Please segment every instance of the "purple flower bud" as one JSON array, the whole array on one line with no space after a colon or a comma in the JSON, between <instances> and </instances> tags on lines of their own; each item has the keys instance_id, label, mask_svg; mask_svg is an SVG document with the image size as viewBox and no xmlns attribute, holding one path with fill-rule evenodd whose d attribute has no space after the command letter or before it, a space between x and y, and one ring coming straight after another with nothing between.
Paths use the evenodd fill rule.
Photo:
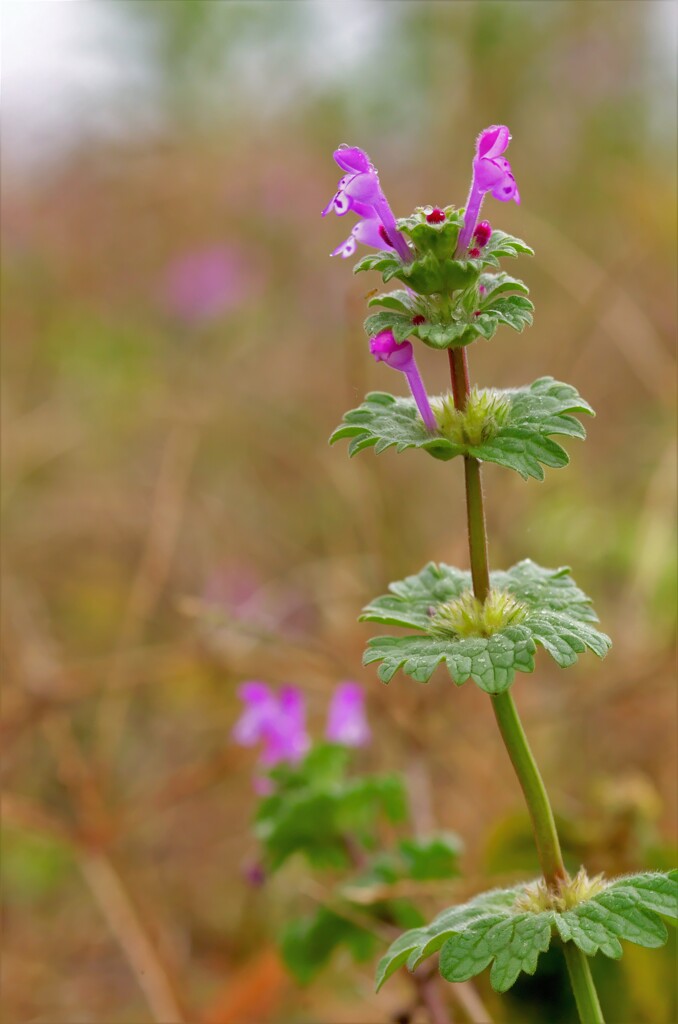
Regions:
<instances>
[{"instance_id":1,"label":"purple flower bud","mask_svg":"<svg viewBox=\"0 0 678 1024\"><path fill-rule=\"evenodd\" d=\"M304 698L299 690L291 686L283 687L278 696L263 682L247 682L239 688L238 695L245 705L245 710L234 727L232 735L235 742L244 746L252 746L258 743L263 744L260 762L269 768L282 761L296 762L302 758L309 748L309 739L306 731Z\"/></svg>"},{"instance_id":2,"label":"purple flower bud","mask_svg":"<svg viewBox=\"0 0 678 1024\"><path fill-rule=\"evenodd\" d=\"M365 702L363 689L356 683L350 682L343 682L336 688L329 708L326 732L326 737L329 741L352 747L364 746L370 741L371 735L365 714Z\"/></svg>"},{"instance_id":3,"label":"purple flower bud","mask_svg":"<svg viewBox=\"0 0 678 1024\"><path fill-rule=\"evenodd\" d=\"M370 351L376 361L383 361L392 368L403 372L407 378L410 389L423 421L430 432L437 432L438 426L427 396L425 388L414 357L412 344L408 341L397 343L391 329L386 329L370 339Z\"/></svg>"},{"instance_id":4,"label":"purple flower bud","mask_svg":"<svg viewBox=\"0 0 678 1024\"><path fill-rule=\"evenodd\" d=\"M426 216L427 222L431 224L438 224L443 222L446 220L446 216L443 210L436 207L431 210Z\"/></svg>"},{"instance_id":5,"label":"purple flower bud","mask_svg":"<svg viewBox=\"0 0 678 1024\"><path fill-rule=\"evenodd\" d=\"M481 132L476 144L476 153L473 163L473 172L471 185L466 205L463 228L460 233L456 251L457 255L465 253L473 235L485 194L489 191L494 198L504 201L514 200L520 204L520 196L508 161L503 156L511 138L509 129L502 125L493 125Z\"/></svg>"},{"instance_id":6,"label":"purple flower bud","mask_svg":"<svg viewBox=\"0 0 678 1024\"><path fill-rule=\"evenodd\" d=\"M492 229L489 221L485 220L479 223L478 223L473 233L473 237L480 249L486 246L492 234Z\"/></svg>"},{"instance_id":7,"label":"purple flower bud","mask_svg":"<svg viewBox=\"0 0 678 1024\"><path fill-rule=\"evenodd\" d=\"M383 361L393 368L405 373L409 372L414 364L413 347L409 341L397 342L391 329L386 329L370 339L369 343L370 351L377 362Z\"/></svg>"},{"instance_id":8,"label":"purple flower bud","mask_svg":"<svg viewBox=\"0 0 678 1024\"><path fill-rule=\"evenodd\" d=\"M340 180L334 197L322 212L325 217L332 209L338 216L343 216L350 210L365 219L354 227L348 239L334 250L331 255L341 255L344 259L354 254L357 241L381 249L387 246L396 250L403 261L408 262L412 261L412 253L403 236L399 233L394 215L381 189L378 173L365 152L356 147L341 146L334 154L334 158L341 169L347 172Z\"/></svg>"}]
</instances>

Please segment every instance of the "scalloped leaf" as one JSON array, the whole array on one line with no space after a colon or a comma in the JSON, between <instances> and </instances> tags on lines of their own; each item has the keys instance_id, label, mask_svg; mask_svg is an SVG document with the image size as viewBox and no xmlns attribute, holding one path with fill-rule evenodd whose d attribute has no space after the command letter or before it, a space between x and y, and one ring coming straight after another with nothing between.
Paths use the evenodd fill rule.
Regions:
<instances>
[{"instance_id":1,"label":"scalloped leaf","mask_svg":"<svg viewBox=\"0 0 678 1024\"><path fill-rule=\"evenodd\" d=\"M501 693L509 688L517 671L531 673L534 669L535 643L528 628L522 625L507 627L488 638L472 637L448 640L420 636L392 637L377 637L370 640L363 657L364 666L379 661L378 675L383 682L388 683L400 668L416 682L428 683L438 665L444 664L455 684L462 685L470 678L484 691L491 694Z\"/></svg>"},{"instance_id":2,"label":"scalloped leaf","mask_svg":"<svg viewBox=\"0 0 678 1024\"><path fill-rule=\"evenodd\" d=\"M565 911L549 909L531 912L516 906L516 898L526 891L523 885L481 894L465 904L443 911L429 926L416 928L402 935L394 942L380 962L377 971L377 989L405 962L410 971L440 949L440 973L451 982L467 981L492 965L490 980L495 991L503 992L512 986L521 972L534 974L540 953L547 951L554 933L566 942L571 941L590 957L599 952L614 959L622 956L621 940L649 948L659 947L667 940L666 928L659 915L678 918L678 870L667 873L646 873L619 878L608 883L602 890Z\"/></svg>"},{"instance_id":3,"label":"scalloped leaf","mask_svg":"<svg viewBox=\"0 0 678 1024\"><path fill-rule=\"evenodd\" d=\"M396 292L374 299L383 299L388 308L368 316L364 322L365 332L371 337L386 329L391 329L397 341L401 342L410 337L417 337L428 346L437 349L466 346L480 336L490 341L502 323L519 332L532 324L534 305L524 294L500 294L504 290L515 286L500 282L492 292L482 303L476 300L476 290L469 292L469 300L459 304L457 308L456 319L441 323L436 321L435 316L422 302L416 307L411 303L407 306L390 296L400 294ZM422 315L432 315L434 319L425 319L423 323L413 323L413 317L418 312Z\"/></svg>"},{"instance_id":4,"label":"scalloped leaf","mask_svg":"<svg viewBox=\"0 0 678 1024\"><path fill-rule=\"evenodd\" d=\"M517 257L522 254L533 256L535 251L521 239L494 228L486 246L481 250L481 254L477 259L472 261L482 267L487 266L499 266L499 259L505 257Z\"/></svg>"},{"instance_id":5,"label":"scalloped leaf","mask_svg":"<svg viewBox=\"0 0 678 1024\"><path fill-rule=\"evenodd\" d=\"M492 916L475 920L463 931L450 937L442 947L440 955L440 972L445 979L452 982L464 981L476 976L492 963L490 979L493 988L498 992L504 992L512 986L521 972L531 975L535 973L540 953L547 950L551 942L552 913L537 914L524 913L510 916Z\"/></svg>"},{"instance_id":6,"label":"scalloped leaf","mask_svg":"<svg viewBox=\"0 0 678 1024\"><path fill-rule=\"evenodd\" d=\"M593 410L572 386L544 376L528 386L496 392L508 398L509 408L505 419L488 438L478 445L460 445L441 433L429 434L421 419L414 400L410 398L397 398L386 393L376 392L368 394L361 406L345 414L343 423L330 437L331 444L342 438L351 438L349 456L373 446L378 454L392 446L399 452L411 448L421 448L438 459L446 461L460 455L469 454L485 462L492 462L518 472L524 478L544 479L543 467L560 468L569 464L569 456L563 447L551 438L554 434L584 439L586 430L574 414L594 415Z\"/></svg>"},{"instance_id":7,"label":"scalloped leaf","mask_svg":"<svg viewBox=\"0 0 678 1024\"><path fill-rule=\"evenodd\" d=\"M378 306L404 313L412 313L416 311L415 301L411 293L402 289L386 293L381 293L370 296L367 303L368 307Z\"/></svg>"},{"instance_id":8,"label":"scalloped leaf","mask_svg":"<svg viewBox=\"0 0 678 1024\"><path fill-rule=\"evenodd\" d=\"M478 280L478 289L483 288L484 292L478 300L478 305L481 309L485 306L489 305L500 295L507 293L519 293L525 295L529 295L529 290L522 280L515 278L504 272L498 273L483 273Z\"/></svg>"},{"instance_id":9,"label":"scalloped leaf","mask_svg":"<svg viewBox=\"0 0 678 1024\"><path fill-rule=\"evenodd\" d=\"M401 342L407 339L417 328L412 322L412 315L390 309L380 311L370 315L364 320L364 329L370 338L386 329L391 329L397 342Z\"/></svg>"},{"instance_id":10,"label":"scalloped leaf","mask_svg":"<svg viewBox=\"0 0 678 1024\"><path fill-rule=\"evenodd\" d=\"M362 661L366 665L380 661L378 676L387 684L399 669L418 682L427 683L438 666L444 664L455 684L461 685L471 678L483 691L493 694L504 692L513 682L516 672L533 672L536 649L539 645L562 667L570 667L587 648L602 659L611 647L610 639L592 625L597 619L590 600L574 583L567 568L545 569L528 560L524 560L508 570L491 572L491 588L512 594L528 612L523 622L506 626L488 637L475 635L443 638L425 633L438 607L472 589L471 575L446 565L430 563L418 574L392 584L389 594L376 598L363 609L360 620L423 631L398 637L380 636L370 640Z\"/></svg>"},{"instance_id":11,"label":"scalloped leaf","mask_svg":"<svg viewBox=\"0 0 678 1024\"><path fill-rule=\"evenodd\" d=\"M496 890L480 894L464 904L444 910L428 926L412 929L397 938L381 960L377 968L377 991L397 969L405 964L411 972L424 960L438 951L450 935L474 920L491 916L498 909L508 909L514 902L519 888Z\"/></svg>"}]
</instances>

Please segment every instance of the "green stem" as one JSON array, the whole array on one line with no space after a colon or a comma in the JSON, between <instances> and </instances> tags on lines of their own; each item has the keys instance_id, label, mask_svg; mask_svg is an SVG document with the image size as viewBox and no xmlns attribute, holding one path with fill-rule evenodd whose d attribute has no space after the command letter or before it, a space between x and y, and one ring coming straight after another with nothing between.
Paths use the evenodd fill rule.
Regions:
<instances>
[{"instance_id":1,"label":"green stem","mask_svg":"<svg viewBox=\"0 0 678 1024\"><path fill-rule=\"evenodd\" d=\"M542 872L549 888L557 888L560 881L567 878L552 810L542 778L530 748L511 694L507 691L491 697L493 709L503 740L523 792L530 815ZM490 590L488 554L480 466L479 460L464 456L469 547L474 594L483 603ZM572 943L564 943L566 960L582 1024L604 1024L586 955ZM453 394L456 409L463 411L466 406L470 389L466 348L448 349Z\"/></svg>"},{"instance_id":2,"label":"green stem","mask_svg":"<svg viewBox=\"0 0 678 1024\"><path fill-rule=\"evenodd\" d=\"M581 1024L604 1024L604 1019L591 973L588 958L573 942L567 942L562 944L564 954Z\"/></svg>"},{"instance_id":3,"label":"green stem","mask_svg":"<svg viewBox=\"0 0 678 1024\"><path fill-rule=\"evenodd\" d=\"M540 862L545 880L550 888L556 888L559 882L567 877L562 858L554 817L543 781L527 740L513 699L509 691L491 697L494 714L507 750L525 797L531 819Z\"/></svg>"}]
</instances>

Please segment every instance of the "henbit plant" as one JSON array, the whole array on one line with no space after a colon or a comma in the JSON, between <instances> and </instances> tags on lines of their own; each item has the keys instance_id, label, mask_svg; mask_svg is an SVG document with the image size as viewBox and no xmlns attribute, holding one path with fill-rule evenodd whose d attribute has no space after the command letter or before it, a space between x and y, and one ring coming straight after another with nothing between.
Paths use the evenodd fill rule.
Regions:
<instances>
[{"instance_id":1,"label":"henbit plant","mask_svg":"<svg viewBox=\"0 0 678 1024\"><path fill-rule=\"evenodd\" d=\"M316 912L288 920L280 937L282 960L300 984L309 983L341 947L358 963L373 958L380 942L394 940L402 928L421 928L426 921L410 898L419 888L459 878L460 839L452 832L414 835L404 783L399 775L361 774L352 769L352 754L369 743L371 734L364 711L364 694L358 683L344 682L336 688L329 707L324 739L312 739L307 730L305 702L299 689L287 685L277 693L261 682L247 682L238 690L245 708L233 731L233 740L243 746L260 746L261 774L255 775L255 790L261 795L254 826L260 852L243 872L250 885L258 887L296 856L302 857L319 878L308 883L307 893L318 903ZM406 1021L422 1005L436 1024L445 1022L433 970L426 965L412 975L412 1001L398 1017ZM479 1002L478 997L457 985L454 995ZM384 827L391 834L388 844L384 840Z\"/></svg>"},{"instance_id":2,"label":"henbit plant","mask_svg":"<svg viewBox=\"0 0 678 1024\"><path fill-rule=\"evenodd\" d=\"M500 258L534 253L527 244L478 220L485 195L519 202L518 190L505 153L511 138L507 126L490 126L477 139L472 181L465 208L418 207L412 216L396 220L384 196L376 169L361 149L341 146L333 156L345 175L324 214L355 212L360 218L348 239L331 254L352 257L358 240L379 250L361 258L353 271L379 270L385 283L395 279L401 288L371 297L368 305L383 307L364 321L373 357L406 375L412 399L372 392L358 409L348 412L330 442L349 437L351 456L366 448L421 449L441 461L463 458L471 573L431 562L420 573L390 585L390 593L369 603L361 619L410 630L403 636L379 636L370 641L363 663L380 662L379 676L387 684L398 670L424 684L443 663L457 686L471 679L489 695L496 721L528 806L543 879L478 895L465 904L443 910L428 926L411 929L396 940L378 965L378 988L403 964L414 972L427 958L439 953L440 972L449 982L470 979L491 965L490 983L500 993L510 988L521 972L534 974L540 954L555 940L561 943L582 1024L601 1024L603 1017L588 961L599 952L614 959L622 955L621 939L651 948L663 945L668 935L661 917L678 917L678 872L638 874L614 879L588 878L583 867L573 878L566 872L551 806L510 691L516 672L533 672L538 645L561 667L571 666L587 648L603 658L611 640L598 629L590 600L574 583L567 568L545 569L526 559L506 571L490 572L480 466L489 461L540 480L546 467L564 467L569 457L553 436L586 436L578 416L594 412L572 387L545 376L527 386L507 390L470 388L466 348L479 338L490 340L502 324L520 332L533 321L526 284L498 269ZM447 350L452 392L429 399L415 361L412 338L434 349Z\"/></svg>"}]
</instances>

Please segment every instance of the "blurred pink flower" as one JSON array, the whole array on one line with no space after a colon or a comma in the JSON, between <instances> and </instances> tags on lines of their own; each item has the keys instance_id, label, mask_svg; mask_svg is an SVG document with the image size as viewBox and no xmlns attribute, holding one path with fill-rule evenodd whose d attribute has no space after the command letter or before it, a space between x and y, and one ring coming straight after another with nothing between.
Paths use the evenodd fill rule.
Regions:
<instances>
[{"instance_id":1,"label":"blurred pink flower","mask_svg":"<svg viewBox=\"0 0 678 1024\"><path fill-rule=\"evenodd\" d=\"M300 760L308 750L310 741L306 729L306 712L303 694L296 687L284 686L277 695L266 683L253 681L245 683L239 688L238 695L246 707L235 725L232 734L235 742L245 747L262 743L261 763L268 768L284 761L296 762Z\"/></svg>"},{"instance_id":2,"label":"blurred pink flower","mask_svg":"<svg viewBox=\"0 0 678 1024\"><path fill-rule=\"evenodd\" d=\"M365 713L365 702L364 691L359 684L352 682L343 682L336 688L330 705L326 730L326 736L329 741L347 746L354 747L364 746L369 743L371 736Z\"/></svg>"},{"instance_id":3,"label":"blurred pink flower","mask_svg":"<svg viewBox=\"0 0 678 1024\"><path fill-rule=\"evenodd\" d=\"M164 307L171 315L189 325L205 324L238 307L250 296L256 284L256 276L242 251L231 245L217 245L190 251L178 257L167 266L163 278L161 290L161 300Z\"/></svg>"}]
</instances>

